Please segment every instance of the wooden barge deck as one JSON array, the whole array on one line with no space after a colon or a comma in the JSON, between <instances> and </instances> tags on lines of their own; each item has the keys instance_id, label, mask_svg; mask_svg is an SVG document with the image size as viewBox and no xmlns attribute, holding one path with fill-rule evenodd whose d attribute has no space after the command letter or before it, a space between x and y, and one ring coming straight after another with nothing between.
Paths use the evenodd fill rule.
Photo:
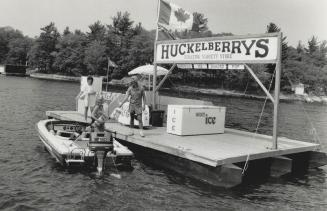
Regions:
<instances>
[{"instance_id":1,"label":"wooden barge deck","mask_svg":"<svg viewBox=\"0 0 327 211\"><path fill-rule=\"evenodd\" d=\"M214 185L229 187L234 186L242 182L242 176L244 163L256 160L267 160L269 165L270 175L280 176L291 172L293 167L292 160L297 158L291 155L297 155L303 153L312 153L307 158L313 160L311 164L315 167L320 165L326 164L326 155L315 151L319 146L318 144L299 141L281 137L278 138L278 150L271 149L272 143L272 136L257 134L226 128L223 134L187 136L179 136L166 133L166 128L162 127L150 128L144 131L145 137L141 138L136 129L131 129L118 123L106 123L106 129L114 132L117 139L121 141L128 146L137 149L143 148L142 153L152 152L148 153L153 157L160 156L161 160L155 163L162 166L194 178L202 180ZM84 121L83 116L75 111L49 111L45 114L49 117L63 120ZM166 157L163 161L164 154Z\"/></svg>"}]
</instances>

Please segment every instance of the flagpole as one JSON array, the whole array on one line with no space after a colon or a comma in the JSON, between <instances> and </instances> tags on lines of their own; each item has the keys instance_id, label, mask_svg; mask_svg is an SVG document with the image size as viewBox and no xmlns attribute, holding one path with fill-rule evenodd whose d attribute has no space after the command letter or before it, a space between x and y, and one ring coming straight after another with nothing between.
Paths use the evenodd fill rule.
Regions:
<instances>
[{"instance_id":1,"label":"flagpole","mask_svg":"<svg viewBox=\"0 0 327 211\"><path fill-rule=\"evenodd\" d=\"M106 92L108 92L108 79L109 75L110 63L110 59L111 58L107 57L108 62L107 71L106 85Z\"/></svg>"},{"instance_id":2,"label":"flagpole","mask_svg":"<svg viewBox=\"0 0 327 211\"><path fill-rule=\"evenodd\" d=\"M154 110L157 109L156 100L156 87L157 69L157 64L156 59L157 53L157 49L158 31L159 14L160 8L160 0L158 0L157 3L157 13L156 30L156 34L154 44L154 65L153 82L153 88L152 95L153 93L152 105Z\"/></svg>"}]
</instances>

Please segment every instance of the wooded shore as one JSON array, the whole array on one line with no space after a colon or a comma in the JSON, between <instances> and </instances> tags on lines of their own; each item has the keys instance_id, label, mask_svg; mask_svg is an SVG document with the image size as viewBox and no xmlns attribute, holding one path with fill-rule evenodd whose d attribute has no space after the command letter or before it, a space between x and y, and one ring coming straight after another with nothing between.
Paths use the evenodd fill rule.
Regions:
<instances>
[{"instance_id":1,"label":"wooded shore","mask_svg":"<svg viewBox=\"0 0 327 211\"><path fill-rule=\"evenodd\" d=\"M169 94L169 92L173 92L199 95L199 94L213 96L233 97L249 99L261 100L265 100L266 96L264 95L260 95L245 93L237 92L239 91L220 89L214 89L200 88L188 86L177 86L179 87L168 88L164 88L160 91L165 94ZM314 103L312 102L327 104L327 97L325 96L305 95L301 96L293 94L289 94L281 93L280 96L280 100L285 102L292 101L301 101L310 103ZM80 77L69 76L54 74L35 73L35 72L30 74L30 77L33 78L49 80L72 82L76 83L80 82ZM127 87L127 84L123 83L117 83L117 79L116 82L113 84L109 82L109 88L119 89L123 89Z\"/></svg>"},{"instance_id":2,"label":"wooded shore","mask_svg":"<svg viewBox=\"0 0 327 211\"><path fill-rule=\"evenodd\" d=\"M168 95L170 91L181 93L194 94L198 95L200 94L214 96L233 97L249 99L261 100L265 100L266 96L265 95L261 95L245 93L237 92L239 91L220 89L216 89L200 88L188 86L179 86L171 88L163 88L161 92ZM302 96L292 94L280 93L280 100L285 102L290 101L301 101L310 103L314 103L312 102L327 104L327 96L304 95ZM68 76L55 74L51 74L37 73L35 72L30 74L30 77L39 79L52 80L60 81L73 82L75 83L80 82L80 77ZM122 82L118 84L116 79L114 84L109 82L109 87L116 89L123 89L127 87L127 84Z\"/></svg>"}]
</instances>

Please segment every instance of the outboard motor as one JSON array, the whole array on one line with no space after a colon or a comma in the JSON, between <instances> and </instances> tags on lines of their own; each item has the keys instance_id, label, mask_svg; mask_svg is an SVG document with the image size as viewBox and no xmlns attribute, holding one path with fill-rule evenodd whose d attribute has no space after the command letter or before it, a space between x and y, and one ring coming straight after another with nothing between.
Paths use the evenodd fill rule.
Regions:
<instances>
[{"instance_id":1,"label":"outboard motor","mask_svg":"<svg viewBox=\"0 0 327 211\"><path fill-rule=\"evenodd\" d=\"M111 134L108 132L92 132L90 138L89 145L88 143L89 149L90 151L94 152L96 157L97 157L97 164L98 162L97 171L101 176L104 168L104 159L105 159L108 152L113 152L113 140Z\"/></svg>"}]
</instances>

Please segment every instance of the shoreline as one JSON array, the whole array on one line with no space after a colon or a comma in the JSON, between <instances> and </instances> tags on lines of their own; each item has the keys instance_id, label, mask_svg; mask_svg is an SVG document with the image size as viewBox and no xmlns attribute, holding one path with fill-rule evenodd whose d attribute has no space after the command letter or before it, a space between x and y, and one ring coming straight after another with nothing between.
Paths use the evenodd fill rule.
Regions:
<instances>
[{"instance_id":1,"label":"shoreline","mask_svg":"<svg viewBox=\"0 0 327 211\"><path fill-rule=\"evenodd\" d=\"M80 77L68 76L56 74L52 74L38 73L34 72L29 74L29 77L39 79L47 80L64 81L69 82L73 82L75 83L80 82Z\"/></svg>"},{"instance_id":2,"label":"shoreline","mask_svg":"<svg viewBox=\"0 0 327 211\"><path fill-rule=\"evenodd\" d=\"M210 96L232 97L239 98L259 100L265 100L266 96L262 95L252 94L246 94L232 90L217 89L213 89L199 88L187 86L178 86L178 88L161 88L161 92L166 95L171 91L182 93L191 94L200 94ZM311 96L307 95L303 95L287 94L280 92L280 101L284 102L301 101L311 103L316 103L327 104L327 96L323 96L319 97L314 95ZM29 77L44 80L52 80L59 81L72 82L76 83L80 82L80 77L69 76L54 74L37 73L35 72L29 74ZM108 87L116 89L125 89L127 86L123 84L119 84L117 83L113 84L109 82ZM103 83L104 88L106 85L106 83Z\"/></svg>"},{"instance_id":3,"label":"shoreline","mask_svg":"<svg viewBox=\"0 0 327 211\"><path fill-rule=\"evenodd\" d=\"M178 88L173 90L175 90L183 93L194 94L203 94L209 96L233 97L236 98L252 99L257 100L265 100L267 96L263 95L251 94L247 94L239 92L232 90L218 89L214 89L198 88L187 86L179 86ZM296 95L280 93L280 101L305 101L305 99L301 96L296 96Z\"/></svg>"}]
</instances>

